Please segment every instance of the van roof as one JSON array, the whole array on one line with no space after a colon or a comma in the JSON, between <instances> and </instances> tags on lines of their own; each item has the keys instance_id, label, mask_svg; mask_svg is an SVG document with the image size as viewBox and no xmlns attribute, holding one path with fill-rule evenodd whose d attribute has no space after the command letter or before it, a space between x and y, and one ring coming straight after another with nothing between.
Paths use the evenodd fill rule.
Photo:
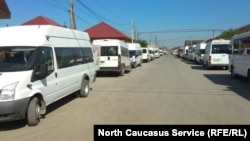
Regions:
<instances>
[{"instance_id":1,"label":"van roof","mask_svg":"<svg viewBox=\"0 0 250 141\"><path fill-rule=\"evenodd\" d=\"M63 27L56 26L50 25L20 25L22 26L17 26L1 27L0 30L0 35L1 41L0 45L5 45L9 44L10 40L16 40L16 42L20 42L23 40L29 40L30 42L30 44L35 44L44 43L45 39L49 37L53 37L70 38L75 38L83 40L90 40L88 33L76 30Z\"/></svg>"},{"instance_id":2,"label":"van roof","mask_svg":"<svg viewBox=\"0 0 250 141\"><path fill-rule=\"evenodd\" d=\"M134 49L138 50L141 50L141 45L138 43L127 43L129 49L132 50L136 50Z\"/></svg>"},{"instance_id":3,"label":"van roof","mask_svg":"<svg viewBox=\"0 0 250 141\"><path fill-rule=\"evenodd\" d=\"M250 36L250 31L248 32L247 32L239 34L234 35L231 39L231 40L234 39L240 38L248 36Z\"/></svg>"},{"instance_id":4,"label":"van roof","mask_svg":"<svg viewBox=\"0 0 250 141\"><path fill-rule=\"evenodd\" d=\"M217 44L229 44L230 42L230 40L220 39L213 39L215 40L211 40L210 43Z\"/></svg>"},{"instance_id":5,"label":"van roof","mask_svg":"<svg viewBox=\"0 0 250 141\"><path fill-rule=\"evenodd\" d=\"M122 45L127 47L128 45L124 42L118 39L97 39L93 40L93 43L91 44L96 45L106 46L111 45Z\"/></svg>"}]
</instances>

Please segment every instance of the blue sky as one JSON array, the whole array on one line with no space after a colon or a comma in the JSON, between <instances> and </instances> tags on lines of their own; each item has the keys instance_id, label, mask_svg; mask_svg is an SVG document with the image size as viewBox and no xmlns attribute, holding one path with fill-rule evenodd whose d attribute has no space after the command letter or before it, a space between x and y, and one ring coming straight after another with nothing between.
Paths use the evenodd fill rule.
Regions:
<instances>
[{"instance_id":1,"label":"blue sky","mask_svg":"<svg viewBox=\"0 0 250 141\"><path fill-rule=\"evenodd\" d=\"M75 18L76 22L76 26L78 30L84 30L93 26L103 21L131 37L131 27L133 21L137 37L139 39L145 40L149 43L156 44L159 46L175 47L176 46L183 46L185 40L204 40L218 35L222 32L220 31L211 32L210 30L227 30L231 28L238 28L242 26L250 24L250 0L72 0L74 5ZM69 27L70 23L68 10L69 4L68 0L6 0L7 3L11 12L11 19L0 19L0 26L13 25L19 25L38 16L44 16L49 18L60 24L65 24ZM178 31L182 31L185 29L186 32L176 32ZM200 32L194 32L197 28ZM203 31L203 29L210 29L207 31Z\"/></svg>"}]
</instances>

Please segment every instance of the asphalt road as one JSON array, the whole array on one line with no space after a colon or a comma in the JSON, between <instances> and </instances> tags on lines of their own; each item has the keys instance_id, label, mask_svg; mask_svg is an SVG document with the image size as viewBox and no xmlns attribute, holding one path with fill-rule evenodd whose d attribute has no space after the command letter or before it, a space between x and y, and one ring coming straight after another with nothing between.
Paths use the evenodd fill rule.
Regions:
<instances>
[{"instance_id":1,"label":"asphalt road","mask_svg":"<svg viewBox=\"0 0 250 141\"><path fill-rule=\"evenodd\" d=\"M57 140L64 141L93 141L93 128L95 124L250 124L250 83L242 79L231 79L228 70L215 69L213 70L206 70L200 65L196 65L189 61L174 57L169 54L161 57L149 63L143 63L143 65L122 76L117 76L110 74L101 75L97 77L97 81L91 86L91 90L88 98L77 98L70 96L48 107L48 112L45 119L42 119L38 126L33 127L29 127L24 120L7 123L0 123L0 141L53 141Z\"/></svg>"}]
</instances>

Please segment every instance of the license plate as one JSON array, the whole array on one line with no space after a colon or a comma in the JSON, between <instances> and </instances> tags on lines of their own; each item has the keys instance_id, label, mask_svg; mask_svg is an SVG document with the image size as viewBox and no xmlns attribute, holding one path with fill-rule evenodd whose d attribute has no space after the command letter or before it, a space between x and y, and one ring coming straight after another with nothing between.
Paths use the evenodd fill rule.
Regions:
<instances>
[{"instance_id":1,"label":"license plate","mask_svg":"<svg viewBox=\"0 0 250 141\"><path fill-rule=\"evenodd\" d=\"M213 59L214 62L219 62L221 60L219 59Z\"/></svg>"}]
</instances>

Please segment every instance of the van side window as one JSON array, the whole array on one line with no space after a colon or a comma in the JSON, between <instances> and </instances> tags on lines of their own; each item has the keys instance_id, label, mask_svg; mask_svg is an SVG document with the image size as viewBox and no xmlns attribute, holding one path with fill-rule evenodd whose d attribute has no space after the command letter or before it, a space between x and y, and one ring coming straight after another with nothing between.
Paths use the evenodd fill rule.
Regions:
<instances>
[{"instance_id":1,"label":"van side window","mask_svg":"<svg viewBox=\"0 0 250 141\"><path fill-rule=\"evenodd\" d=\"M55 50L56 54L57 62L59 68L64 68L72 66L74 62L73 54L72 49L68 48L56 48Z\"/></svg>"},{"instance_id":2,"label":"van side window","mask_svg":"<svg viewBox=\"0 0 250 141\"><path fill-rule=\"evenodd\" d=\"M83 63L87 63L94 62L92 50L92 48L83 48Z\"/></svg>"},{"instance_id":3,"label":"van side window","mask_svg":"<svg viewBox=\"0 0 250 141\"><path fill-rule=\"evenodd\" d=\"M75 61L74 65L75 63L75 65L82 64L83 64L83 59L82 55L83 57L83 52L77 48L73 48L73 57Z\"/></svg>"},{"instance_id":4,"label":"van side window","mask_svg":"<svg viewBox=\"0 0 250 141\"><path fill-rule=\"evenodd\" d=\"M58 68L64 68L69 67L73 65L74 65L75 62L73 50L72 48L55 48L56 57L57 61Z\"/></svg>"},{"instance_id":5,"label":"van side window","mask_svg":"<svg viewBox=\"0 0 250 141\"><path fill-rule=\"evenodd\" d=\"M121 56L124 56L129 57L129 52L127 48L121 46Z\"/></svg>"},{"instance_id":6,"label":"van side window","mask_svg":"<svg viewBox=\"0 0 250 141\"><path fill-rule=\"evenodd\" d=\"M48 75L54 71L54 64L53 55L52 48L48 47L43 47L41 50L40 54L39 55L38 63L39 65L42 64L47 64Z\"/></svg>"},{"instance_id":7,"label":"van side window","mask_svg":"<svg viewBox=\"0 0 250 141\"><path fill-rule=\"evenodd\" d=\"M64 68L76 65L92 62L94 61L93 57L92 48L90 47L78 48L80 47L59 47L61 48L56 47L55 49L57 62L58 68Z\"/></svg>"}]
</instances>

